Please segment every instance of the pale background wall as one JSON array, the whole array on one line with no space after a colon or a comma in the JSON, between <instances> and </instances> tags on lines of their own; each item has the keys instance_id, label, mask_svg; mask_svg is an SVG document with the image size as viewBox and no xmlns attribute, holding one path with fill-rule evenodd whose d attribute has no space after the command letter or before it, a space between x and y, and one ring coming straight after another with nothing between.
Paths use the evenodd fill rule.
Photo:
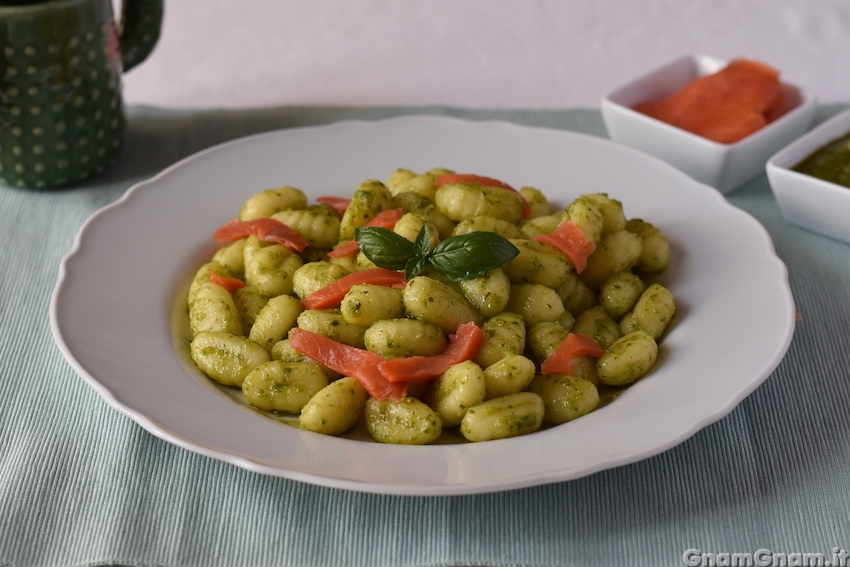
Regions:
<instances>
[{"instance_id":1,"label":"pale background wall","mask_svg":"<svg viewBox=\"0 0 850 567\"><path fill-rule=\"evenodd\" d=\"M287 105L415 105L436 104L484 108L535 108L596 107L601 96L624 82L684 54L699 53L724 58L748 55L777 67L787 81L810 88L822 102L850 102L850 2L843 0L419 0L166 0L166 14L161 41L149 59L124 77L127 102L173 107L235 107Z\"/></svg>"}]
</instances>

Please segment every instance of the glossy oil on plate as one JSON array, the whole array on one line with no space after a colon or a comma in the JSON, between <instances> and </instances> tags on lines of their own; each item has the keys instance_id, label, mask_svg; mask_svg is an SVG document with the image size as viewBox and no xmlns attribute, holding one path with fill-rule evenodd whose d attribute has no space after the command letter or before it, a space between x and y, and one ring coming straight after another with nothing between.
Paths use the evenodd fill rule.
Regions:
<instances>
[{"instance_id":1,"label":"glossy oil on plate","mask_svg":"<svg viewBox=\"0 0 850 567\"><path fill-rule=\"evenodd\" d=\"M471 122L441 117L408 117L375 122L346 122L324 127L284 130L233 141L189 157L132 189L120 200L95 214L82 228L71 251L63 261L51 305L51 325L57 344L73 368L110 404L156 436L182 447L254 471L326 486L377 493L421 495L483 493L568 480L650 457L678 444L726 414L769 376L787 351L793 332L795 311L784 264L776 257L768 233L752 217L727 203L721 195L661 161L602 139L563 131L525 127L499 122ZM679 311L663 340L657 367L613 402L578 420L522 437L472 444L394 446L321 435L285 425L240 405L189 368L170 326L172 310L181 288L216 248L211 236L218 227L236 216L243 201L258 191L284 185L299 187L313 199L322 195L349 196L364 179L384 179L399 166L422 172L438 166L497 178L515 186L535 186L562 207L581 193L604 192L622 202L628 218L642 218L658 226L671 241L671 267L658 278L675 296Z\"/></svg>"}]
</instances>

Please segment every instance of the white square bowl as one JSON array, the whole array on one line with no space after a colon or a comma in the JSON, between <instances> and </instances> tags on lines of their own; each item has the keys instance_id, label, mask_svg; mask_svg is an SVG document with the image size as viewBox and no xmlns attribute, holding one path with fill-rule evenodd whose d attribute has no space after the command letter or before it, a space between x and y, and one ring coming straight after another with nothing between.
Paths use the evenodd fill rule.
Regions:
<instances>
[{"instance_id":1,"label":"white square bowl","mask_svg":"<svg viewBox=\"0 0 850 567\"><path fill-rule=\"evenodd\" d=\"M722 193L728 193L764 172L765 163L770 156L805 132L810 126L816 110L816 99L811 93L787 83L782 83L783 101L766 127L733 144L721 144L683 130L633 110L634 105L646 101L655 100L671 95L693 79L716 72L726 66L727 61L696 54L676 60L618 89L601 100L601 110L606 127L612 140L657 157L671 164L697 180L718 189Z\"/></svg>"},{"instance_id":2,"label":"white square bowl","mask_svg":"<svg viewBox=\"0 0 850 567\"><path fill-rule=\"evenodd\" d=\"M768 179L779 206L787 221L805 229L839 240L850 243L850 188L795 171L791 169L818 149L830 142L850 132L850 109L831 118L781 150L769 159L766 166Z\"/></svg>"}]
</instances>

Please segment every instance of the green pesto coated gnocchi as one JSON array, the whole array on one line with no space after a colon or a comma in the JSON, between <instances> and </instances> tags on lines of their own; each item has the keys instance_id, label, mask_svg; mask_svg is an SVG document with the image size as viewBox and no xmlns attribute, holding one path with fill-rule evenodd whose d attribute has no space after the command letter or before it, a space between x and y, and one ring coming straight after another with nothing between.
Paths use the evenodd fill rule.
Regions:
<instances>
[{"instance_id":1,"label":"green pesto coated gnocchi","mask_svg":"<svg viewBox=\"0 0 850 567\"><path fill-rule=\"evenodd\" d=\"M437 187L436 176L430 173L425 173L411 178L407 184L406 191L417 193L433 201L435 198Z\"/></svg>"},{"instance_id":2,"label":"green pesto coated gnocchi","mask_svg":"<svg viewBox=\"0 0 850 567\"><path fill-rule=\"evenodd\" d=\"M255 287L260 294L267 297L293 293L293 273L304 264L301 257L280 244L267 244L260 242L255 236L250 236L246 241L244 250L245 262L245 282Z\"/></svg>"},{"instance_id":3,"label":"green pesto coated gnocchi","mask_svg":"<svg viewBox=\"0 0 850 567\"><path fill-rule=\"evenodd\" d=\"M582 198L586 199L595 205L602 217L602 225L601 236L625 229L627 220L624 214L622 205L619 201L610 198L607 194L602 193L582 194Z\"/></svg>"},{"instance_id":4,"label":"green pesto coated gnocchi","mask_svg":"<svg viewBox=\"0 0 850 567\"><path fill-rule=\"evenodd\" d=\"M521 392L492 399L472 407L466 413L461 423L460 432L467 439L471 441L486 441L511 437L527 434L536 431L541 426L545 411L543 400L539 395L531 392Z\"/></svg>"},{"instance_id":5,"label":"green pesto coated gnocchi","mask_svg":"<svg viewBox=\"0 0 850 567\"><path fill-rule=\"evenodd\" d=\"M598 296L590 287L581 280L577 274L572 272L567 275L564 281L557 289L566 310L575 317L597 304Z\"/></svg>"},{"instance_id":6,"label":"green pesto coated gnocchi","mask_svg":"<svg viewBox=\"0 0 850 567\"><path fill-rule=\"evenodd\" d=\"M593 289L598 289L606 279L617 273L628 270L634 266L640 257L642 248L641 239L637 234L624 230L619 230L603 236L593 254L589 257L587 266L580 276L585 283Z\"/></svg>"},{"instance_id":7,"label":"green pesto coated gnocchi","mask_svg":"<svg viewBox=\"0 0 850 567\"><path fill-rule=\"evenodd\" d=\"M463 295L452 287L440 281L424 276L417 276L406 283L403 292L403 301L406 312L412 317L428 322L440 328L446 333L454 333L460 324L471 321L478 322L481 316Z\"/></svg>"},{"instance_id":8,"label":"green pesto coated gnocchi","mask_svg":"<svg viewBox=\"0 0 850 567\"><path fill-rule=\"evenodd\" d=\"M211 264L222 266L224 273L220 273L214 269L220 275L231 274L231 277L241 277L244 272L244 248L245 240L241 239L218 250L212 257Z\"/></svg>"},{"instance_id":9,"label":"green pesto coated gnocchi","mask_svg":"<svg viewBox=\"0 0 850 567\"><path fill-rule=\"evenodd\" d=\"M406 168L399 168L390 174L385 182L385 184L393 196L408 190L409 185L412 179L418 175L415 172Z\"/></svg>"},{"instance_id":10,"label":"green pesto coated gnocchi","mask_svg":"<svg viewBox=\"0 0 850 567\"><path fill-rule=\"evenodd\" d=\"M417 213L407 212L396 223L393 229L394 232L402 236L412 242L416 240L416 238L423 226L427 226L431 237L430 248L432 249L438 244L439 236L439 232L436 226Z\"/></svg>"},{"instance_id":11,"label":"green pesto coated gnocchi","mask_svg":"<svg viewBox=\"0 0 850 567\"><path fill-rule=\"evenodd\" d=\"M560 215L546 215L544 216L534 217L522 222L519 227L522 234L522 238L532 240L537 236L554 231L561 223Z\"/></svg>"},{"instance_id":12,"label":"green pesto coated gnocchi","mask_svg":"<svg viewBox=\"0 0 850 567\"><path fill-rule=\"evenodd\" d=\"M591 338L604 349L611 345L622 336L617 321L610 317L600 304L583 312L576 318L575 323L572 328L572 332L582 334Z\"/></svg>"},{"instance_id":13,"label":"green pesto coated gnocchi","mask_svg":"<svg viewBox=\"0 0 850 567\"><path fill-rule=\"evenodd\" d=\"M211 272L223 277L234 277L237 275L219 262L215 261L211 261L204 264L199 268L191 282L188 292L187 300L187 304L190 308L194 303L198 290L202 285L211 281Z\"/></svg>"},{"instance_id":14,"label":"green pesto coated gnocchi","mask_svg":"<svg viewBox=\"0 0 850 567\"><path fill-rule=\"evenodd\" d=\"M270 352L274 345L285 337L291 328L295 326L298 317L302 310L301 303L295 297L287 295L281 295L269 299L265 306L259 311L251 328L248 338L255 342Z\"/></svg>"},{"instance_id":15,"label":"green pesto coated gnocchi","mask_svg":"<svg viewBox=\"0 0 850 567\"><path fill-rule=\"evenodd\" d=\"M475 216L458 223L453 231L453 235L458 235L467 234L471 232L482 231L493 232L509 239L518 239L523 238L523 233L516 224L498 218L487 216Z\"/></svg>"},{"instance_id":16,"label":"green pesto coated gnocchi","mask_svg":"<svg viewBox=\"0 0 850 567\"><path fill-rule=\"evenodd\" d=\"M220 332L225 332L236 335L243 334L242 322L238 310L231 294L225 289L219 285L208 281L200 285L196 291L193 302L189 311L190 328L193 336L205 331Z\"/></svg>"},{"instance_id":17,"label":"green pesto coated gnocchi","mask_svg":"<svg viewBox=\"0 0 850 567\"><path fill-rule=\"evenodd\" d=\"M318 260L318 261L306 263L293 272L293 292L299 299L303 299L317 290L327 286L334 282L351 273L351 271L342 265L325 260Z\"/></svg>"},{"instance_id":18,"label":"green pesto coated gnocchi","mask_svg":"<svg viewBox=\"0 0 850 567\"><path fill-rule=\"evenodd\" d=\"M412 356L432 356L443 352L448 342L444 333L440 328L430 323L418 319L400 318L377 320L364 332L364 343L367 350L374 352L388 359L393 358Z\"/></svg>"},{"instance_id":19,"label":"green pesto coated gnocchi","mask_svg":"<svg viewBox=\"0 0 850 567\"><path fill-rule=\"evenodd\" d=\"M284 362L277 360L272 360L257 367L247 375L241 385L244 396L254 406L263 410L298 414L310 399L327 385L327 377L317 364L310 362Z\"/></svg>"},{"instance_id":20,"label":"green pesto coated gnocchi","mask_svg":"<svg viewBox=\"0 0 850 567\"><path fill-rule=\"evenodd\" d=\"M670 250L669 243L667 239L660 230L653 225L641 219L632 219L627 222L625 229L640 236L642 243L642 249L641 254L635 267L642 272L654 273L663 271L667 266L669 262Z\"/></svg>"},{"instance_id":21,"label":"green pesto coated gnocchi","mask_svg":"<svg viewBox=\"0 0 850 567\"><path fill-rule=\"evenodd\" d=\"M214 380L224 385L240 387L246 377L252 370L269 361L269 354L263 348L244 336L236 335L225 332L210 332L204 331L195 336L190 345L191 356L197 367Z\"/></svg>"},{"instance_id":22,"label":"green pesto coated gnocchi","mask_svg":"<svg viewBox=\"0 0 850 567\"><path fill-rule=\"evenodd\" d=\"M257 316L262 309L268 303L269 298L261 295L255 287L247 285L235 290L232 294L233 300L242 321L243 331L244 336L248 336Z\"/></svg>"},{"instance_id":23,"label":"green pesto coated gnocchi","mask_svg":"<svg viewBox=\"0 0 850 567\"><path fill-rule=\"evenodd\" d=\"M585 196L582 196L575 200L564 210L560 216L560 221L572 221L583 231L585 235L591 242L598 243L602 237L604 226L604 218L599 209L593 201Z\"/></svg>"},{"instance_id":24,"label":"green pesto coated gnocchi","mask_svg":"<svg viewBox=\"0 0 850 567\"><path fill-rule=\"evenodd\" d=\"M531 390L542 398L544 406L544 422L556 425L571 421L589 413L598 407L600 399L596 386L588 380L567 375L552 374L536 376L532 382Z\"/></svg>"},{"instance_id":25,"label":"green pesto coated gnocchi","mask_svg":"<svg viewBox=\"0 0 850 567\"><path fill-rule=\"evenodd\" d=\"M596 367L597 358L590 356L581 356L577 355L572 358L570 366L570 376L577 378L581 378L591 383L595 386L599 386L600 381Z\"/></svg>"},{"instance_id":26,"label":"green pesto coated gnocchi","mask_svg":"<svg viewBox=\"0 0 850 567\"><path fill-rule=\"evenodd\" d=\"M632 309L644 291L646 286L639 276L630 272L620 272L605 280L600 289L598 296L599 303L611 317L618 319Z\"/></svg>"},{"instance_id":27,"label":"green pesto coated gnocchi","mask_svg":"<svg viewBox=\"0 0 850 567\"><path fill-rule=\"evenodd\" d=\"M349 323L366 326L380 320L401 318L404 314L404 304L401 290L373 284L359 284L352 287L345 296L342 301L340 309L343 317Z\"/></svg>"},{"instance_id":28,"label":"green pesto coated gnocchi","mask_svg":"<svg viewBox=\"0 0 850 567\"><path fill-rule=\"evenodd\" d=\"M364 412L366 402L368 394L361 384L353 377L344 377L329 384L318 392L302 407L299 417L299 422L302 428L319 433L330 435L339 435L354 426Z\"/></svg>"},{"instance_id":29,"label":"green pesto coated gnocchi","mask_svg":"<svg viewBox=\"0 0 850 567\"><path fill-rule=\"evenodd\" d=\"M347 271L348 274L358 270L357 262L359 255L344 255L336 257L331 257L326 255L321 261L324 261L327 257L327 261L331 264L339 266Z\"/></svg>"},{"instance_id":30,"label":"green pesto coated gnocchi","mask_svg":"<svg viewBox=\"0 0 850 567\"><path fill-rule=\"evenodd\" d=\"M367 428L374 439L381 443L418 445L432 443L442 434L442 421L438 414L422 401L412 397L408 397L398 402L389 400L379 401L374 398L369 398L366 403L365 412Z\"/></svg>"},{"instance_id":31,"label":"green pesto coated gnocchi","mask_svg":"<svg viewBox=\"0 0 850 567\"><path fill-rule=\"evenodd\" d=\"M511 285L507 276L501 268L497 268L483 276L460 282L460 286L463 294L473 307L484 317L491 317L505 310L510 297Z\"/></svg>"},{"instance_id":32,"label":"green pesto coated gnocchi","mask_svg":"<svg viewBox=\"0 0 850 567\"><path fill-rule=\"evenodd\" d=\"M558 322L542 322L532 326L528 330L528 335L527 344L534 361L540 364L552 355L560 344L566 339L570 331Z\"/></svg>"},{"instance_id":33,"label":"green pesto coated gnocchi","mask_svg":"<svg viewBox=\"0 0 850 567\"><path fill-rule=\"evenodd\" d=\"M364 348L364 334L368 328L364 326L347 322L338 309L314 309L302 311L297 318L297 327L321 335L344 344L360 348Z\"/></svg>"},{"instance_id":34,"label":"green pesto coated gnocchi","mask_svg":"<svg viewBox=\"0 0 850 567\"><path fill-rule=\"evenodd\" d=\"M271 349L270 356L272 360L279 360L283 362L315 362L293 348L289 338L276 342ZM336 380L342 377L339 373L323 365L319 365L327 377L328 381Z\"/></svg>"},{"instance_id":35,"label":"green pesto coated gnocchi","mask_svg":"<svg viewBox=\"0 0 850 567\"><path fill-rule=\"evenodd\" d=\"M445 239L452 235L454 229L457 223L444 214L434 203L433 200L412 191L407 191L395 195L393 202L395 207L401 208L407 213L413 213L422 218L428 223L436 228L441 239Z\"/></svg>"},{"instance_id":36,"label":"green pesto coated gnocchi","mask_svg":"<svg viewBox=\"0 0 850 567\"><path fill-rule=\"evenodd\" d=\"M668 268L671 244L659 228L641 219L628 219L623 203L604 192L585 192L567 202L550 201L540 189L524 185L518 192L488 178L436 168L421 172L399 167L384 180L366 179L352 193L311 203L303 190L289 186L259 191L247 199L238 213L239 220L272 219L264 227L280 222L308 242L302 251L267 236L253 223L250 235L221 246L196 272L186 295L190 355L197 368L223 387L239 390L244 401L261 412L273 412L276 419L293 420L305 432L358 437L366 432L375 442L397 444L496 440L525 434L578 419L600 406L601 398L648 375L658 361L659 343L677 310L672 292L662 284L644 281ZM444 240L462 235L474 242L475 233L493 233L509 241L519 253L510 260L476 271L451 265L465 250L445 245L429 258ZM370 229L369 236L394 243L383 258L353 246L357 230L391 208L390 234ZM564 223L573 223L595 247L585 266L570 247L557 244L563 230L542 242L536 238L554 232ZM586 340L576 334L591 338L603 354L565 354L564 348ZM329 300L321 309L305 309L303 300L320 289ZM386 269L408 271L406 282L393 277L375 281L376 273ZM416 243L422 227L427 227L431 243ZM376 267L380 269L359 279L354 273Z\"/></svg>"},{"instance_id":37,"label":"green pesto coated gnocchi","mask_svg":"<svg viewBox=\"0 0 850 567\"><path fill-rule=\"evenodd\" d=\"M570 261L557 250L546 244L532 240L522 239L513 239L509 241L519 250L519 254L512 260L502 267L512 283L525 283L538 284L553 288L556 288L562 284L572 269Z\"/></svg>"},{"instance_id":38,"label":"green pesto coated gnocchi","mask_svg":"<svg viewBox=\"0 0 850 567\"><path fill-rule=\"evenodd\" d=\"M655 339L659 339L671 321L676 310L675 301L670 291L662 285L656 283L649 286L639 298L633 310L620 321L620 329L624 334L639 330L647 332Z\"/></svg>"},{"instance_id":39,"label":"green pesto coated gnocchi","mask_svg":"<svg viewBox=\"0 0 850 567\"><path fill-rule=\"evenodd\" d=\"M503 312L485 321L482 326L483 337L477 353L473 359L477 363L483 367L487 367L497 362L509 354L520 354L524 351L526 344L526 326L522 316L516 313Z\"/></svg>"},{"instance_id":40,"label":"green pesto coated gnocchi","mask_svg":"<svg viewBox=\"0 0 850 567\"><path fill-rule=\"evenodd\" d=\"M495 187L490 187L477 183L453 183L444 185L437 190L434 201L438 209L451 219L457 222L477 216L488 216L516 224L522 219L523 202L518 193Z\"/></svg>"},{"instance_id":41,"label":"green pesto coated gnocchi","mask_svg":"<svg viewBox=\"0 0 850 567\"><path fill-rule=\"evenodd\" d=\"M505 357L484 369L485 384L486 390L485 399L492 399L522 391L528 386L534 377L536 368L534 362L527 357L517 354L509 354Z\"/></svg>"},{"instance_id":42,"label":"green pesto coated gnocchi","mask_svg":"<svg viewBox=\"0 0 850 567\"><path fill-rule=\"evenodd\" d=\"M293 348L289 339L288 338L277 342L271 349L270 354L272 360L280 360L286 362L304 362L309 359Z\"/></svg>"},{"instance_id":43,"label":"green pesto coated gnocchi","mask_svg":"<svg viewBox=\"0 0 850 567\"><path fill-rule=\"evenodd\" d=\"M530 210L529 218L537 218L550 215L552 211L552 206L542 191L534 187L526 186L519 190L520 195L524 198Z\"/></svg>"},{"instance_id":44,"label":"green pesto coated gnocchi","mask_svg":"<svg viewBox=\"0 0 850 567\"><path fill-rule=\"evenodd\" d=\"M411 192L419 194L433 201L437 189L436 176L430 172L422 174L417 174L411 170L404 168L400 168L391 174L386 181L386 185L393 196L406 192Z\"/></svg>"},{"instance_id":45,"label":"green pesto coated gnocchi","mask_svg":"<svg viewBox=\"0 0 850 567\"><path fill-rule=\"evenodd\" d=\"M440 417L444 427L451 427L459 425L469 408L484 401L486 390L486 380L484 372L478 365L471 361L466 361L452 366L438 377L432 384L428 399L428 404Z\"/></svg>"},{"instance_id":46,"label":"green pesto coated gnocchi","mask_svg":"<svg viewBox=\"0 0 850 567\"><path fill-rule=\"evenodd\" d=\"M264 190L254 195L244 203L237 218L242 221L270 217L277 212L290 209L303 209L307 207L307 199L305 194L299 189L287 186L282 188Z\"/></svg>"},{"instance_id":47,"label":"green pesto coated gnocchi","mask_svg":"<svg viewBox=\"0 0 850 567\"><path fill-rule=\"evenodd\" d=\"M351 271L357 271L369 269L378 267L371 261L367 258L365 254L361 251L359 251L356 257L355 269Z\"/></svg>"},{"instance_id":48,"label":"green pesto coated gnocchi","mask_svg":"<svg viewBox=\"0 0 850 567\"><path fill-rule=\"evenodd\" d=\"M652 336L643 331L635 331L620 338L607 349L599 358L596 364L599 380L604 384L614 386L622 386L631 384L641 378L651 370L658 356L658 346Z\"/></svg>"},{"instance_id":49,"label":"green pesto coated gnocchi","mask_svg":"<svg viewBox=\"0 0 850 567\"><path fill-rule=\"evenodd\" d=\"M332 248L339 242L340 234L340 219L326 206L312 206L305 209L294 210L290 209L274 213L271 218L282 222L294 230L303 238L308 241L309 246L319 248Z\"/></svg>"},{"instance_id":50,"label":"green pesto coated gnocchi","mask_svg":"<svg viewBox=\"0 0 850 567\"><path fill-rule=\"evenodd\" d=\"M366 224L384 209L392 208L393 198L388 188L381 182L377 180L368 180L363 182L353 194L351 201L340 222L339 235L339 241L350 240L354 238L356 228Z\"/></svg>"},{"instance_id":51,"label":"green pesto coated gnocchi","mask_svg":"<svg viewBox=\"0 0 850 567\"><path fill-rule=\"evenodd\" d=\"M552 288L539 284L513 284L511 288L511 292L506 309L511 312L520 314L528 327L543 322L559 321L566 311L558 293Z\"/></svg>"}]
</instances>

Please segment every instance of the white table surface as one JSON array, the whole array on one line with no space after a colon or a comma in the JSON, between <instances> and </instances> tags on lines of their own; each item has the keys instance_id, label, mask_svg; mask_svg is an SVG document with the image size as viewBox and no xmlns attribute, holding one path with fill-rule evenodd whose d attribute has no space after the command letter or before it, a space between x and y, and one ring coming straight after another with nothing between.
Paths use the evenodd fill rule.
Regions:
<instances>
[{"instance_id":1,"label":"white table surface","mask_svg":"<svg viewBox=\"0 0 850 567\"><path fill-rule=\"evenodd\" d=\"M436 104L472 108L514 108L543 109L597 106L601 96L622 84L675 58L696 52L721 58L744 56L761 60L779 69L786 81L811 89L822 103L850 101L850 2L842 0L361 0L165 0L165 16L161 39L149 59L125 75L126 103L181 108L235 108L286 105L411 106Z\"/></svg>"}]
</instances>

